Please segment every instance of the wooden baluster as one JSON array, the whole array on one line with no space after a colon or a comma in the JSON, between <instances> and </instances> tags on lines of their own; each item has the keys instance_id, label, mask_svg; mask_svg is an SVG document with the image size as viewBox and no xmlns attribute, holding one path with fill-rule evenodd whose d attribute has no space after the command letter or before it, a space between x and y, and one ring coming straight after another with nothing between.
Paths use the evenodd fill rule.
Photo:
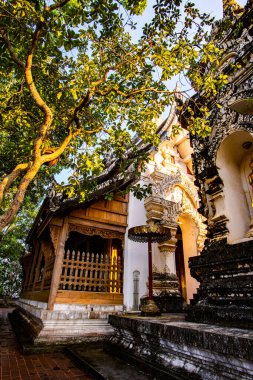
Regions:
<instances>
[{"instance_id":1,"label":"wooden baluster","mask_svg":"<svg viewBox=\"0 0 253 380\"><path fill-rule=\"evenodd\" d=\"M70 274L69 278L70 290L73 290L74 274L74 270L75 272L74 267L75 255L75 251L73 250L71 254L70 269Z\"/></svg>"},{"instance_id":2,"label":"wooden baluster","mask_svg":"<svg viewBox=\"0 0 253 380\"><path fill-rule=\"evenodd\" d=\"M100 267L99 274L99 282L100 286L99 287L99 291L103 292L104 290L105 292L104 285L104 256L102 253L100 256L100 264L99 269Z\"/></svg>"},{"instance_id":3,"label":"wooden baluster","mask_svg":"<svg viewBox=\"0 0 253 380\"><path fill-rule=\"evenodd\" d=\"M95 265L94 282L94 291L98 291L100 290L99 287L99 280L98 282L99 274L99 256L98 252L95 256Z\"/></svg>"},{"instance_id":4,"label":"wooden baluster","mask_svg":"<svg viewBox=\"0 0 253 380\"><path fill-rule=\"evenodd\" d=\"M105 286L105 290L106 292L110 292L110 259L108 255L106 253L105 258L104 264L105 272L104 270Z\"/></svg>"},{"instance_id":5,"label":"wooden baluster","mask_svg":"<svg viewBox=\"0 0 253 380\"><path fill-rule=\"evenodd\" d=\"M116 269L117 257L113 257L112 260L112 292L114 293L116 289Z\"/></svg>"},{"instance_id":6,"label":"wooden baluster","mask_svg":"<svg viewBox=\"0 0 253 380\"><path fill-rule=\"evenodd\" d=\"M113 265L112 263L113 261L111 256L109 254L108 257L108 272L109 288L109 292L112 292L112 265Z\"/></svg>"},{"instance_id":7,"label":"wooden baluster","mask_svg":"<svg viewBox=\"0 0 253 380\"><path fill-rule=\"evenodd\" d=\"M93 252L91 255L91 276L90 274L91 289L89 290L94 291L94 285L95 269L95 255Z\"/></svg>"},{"instance_id":8,"label":"wooden baluster","mask_svg":"<svg viewBox=\"0 0 253 380\"><path fill-rule=\"evenodd\" d=\"M85 284L86 278L86 273L87 261L87 257L86 259L87 253L85 252L83 252L83 264L82 262L83 267L82 278L83 289L85 292L86 288L85 286L87 285Z\"/></svg>"},{"instance_id":9,"label":"wooden baluster","mask_svg":"<svg viewBox=\"0 0 253 380\"><path fill-rule=\"evenodd\" d=\"M64 290L69 289L68 284L69 268L69 260L70 252L71 251L67 250L66 255L66 259L63 260L64 275L63 276L63 288Z\"/></svg>"},{"instance_id":10,"label":"wooden baluster","mask_svg":"<svg viewBox=\"0 0 253 380\"><path fill-rule=\"evenodd\" d=\"M84 266L85 256L85 252L82 252L80 260L81 260L80 269L79 287L79 290L84 290Z\"/></svg>"},{"instance_id":11,"label":"wooden baluster","mask_svg":"<svg viewBox=\"0 0 253 380\"><path fill-rule=\"evenodd\" d=\"M122 257L118 256L117 261L117 284L116 291L117 293L121 293L121 258Z\"/></svg>"},{"instance_id":12,"label":"wooden baluster","mask_svg":"<svg viewBox=\"0 0 253 380\"><path fill-rule=\"evenodd\" d=\"M89 291L90 283L89 278L90 280L90 253L88 252L86 256L86 262L85 279L85 285L86 291Z\"/></svg>"},{"instance_id":13,"label":"wooden baluster","mask_svg":"<svg viewBox=\"0 0 253 380\"><path fill-rule=\"evenodd\" d=\"M75 264L74 262L75 267L74 282L74 290L78 290L79 289L79 285L80 269L80 251L78 251L76 257Z\"/></svg>"}]
</instances>

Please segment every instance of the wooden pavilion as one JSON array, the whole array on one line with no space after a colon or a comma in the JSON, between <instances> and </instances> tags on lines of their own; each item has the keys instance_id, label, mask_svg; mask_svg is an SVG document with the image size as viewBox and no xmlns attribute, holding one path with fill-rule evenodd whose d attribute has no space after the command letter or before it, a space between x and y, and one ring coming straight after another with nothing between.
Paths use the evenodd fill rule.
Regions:
<instances>
[{"instance_id":1,"label":"wooden pavilion","mask_svg":"<svg viewBox=\"0 0 253 380\"><path fill-rule=\"evenodd\" d=\"M117 197L112 201L101 200L86 209L81 208L65 212L60 215L53 216L49 223L35 229L29 238L31 246L31 251L23 257L23 264L25 276L21 297L48 303L48 310L53 310L54 303L87 304L91 303L104 304L122 304L122 246L127 220L127 198Z\"/></svg>"},{"instance_id":2,"label":"wooden pavilion","mask_svg":"<svg viewBox=\"0 0 253 380\"><path fill-rule=\"evenodd\" d=\"M18 303L20 307L18 311L23 320L29 320L35 342L60 341L77 337L81 340L88 337L91 339L105 334L111 330L107 322L108 313L117 313L123 311L123 249L124 239L127 223L128 196L115 196L112 201L105 200L103 196L98 199L94 198L89 202L81 203L74 199L70 200L59 199L54 195L45 200L35 221L27 239L29 250L22 258L22 262L24 273L23 288Z\"/></svg>"}]
</instances>

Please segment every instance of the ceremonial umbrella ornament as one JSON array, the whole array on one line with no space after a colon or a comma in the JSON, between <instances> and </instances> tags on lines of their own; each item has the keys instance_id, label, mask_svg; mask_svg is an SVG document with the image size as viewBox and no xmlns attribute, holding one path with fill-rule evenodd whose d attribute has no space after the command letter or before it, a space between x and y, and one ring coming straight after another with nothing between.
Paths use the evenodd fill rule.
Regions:
<instances>
[{"instance_id":1,"label":"ceremonial umbrella ornament","mask_svg":"<svg viewBox=\"0 0 253 380\"><path fill-rule=\"evenodd\" d=\"M158 307L155 303L153 297L153 292L152 269L152 243L159 243L170 239L171 237L170 230L159 224L151 223L150 224L133 227L129 229L128 234L128 238L133 241L143 243L148 243L148 262L149 276L148 281L149 287L148 300L146 304L142 306L141 311L141 315L146 316L152 316L161 315L160 311Z\"/></svg>"}]
</instances>

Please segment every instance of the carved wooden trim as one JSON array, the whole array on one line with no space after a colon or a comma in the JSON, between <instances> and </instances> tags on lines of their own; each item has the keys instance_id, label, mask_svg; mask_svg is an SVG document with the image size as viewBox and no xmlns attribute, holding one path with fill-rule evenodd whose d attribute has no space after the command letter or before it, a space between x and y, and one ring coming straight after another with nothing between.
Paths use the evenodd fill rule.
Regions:
<instances>
[{"instance_id":1,"label":"carved wooden trim","mask_svg":"<svg viewBox=\"0 0 253 380\"><path fill-rule=\"evenodd\" d=\"M95 227L80 225L69 224L69 229L68 231L69 233L74 231L82 234L92 236L97 235L103 238L110 239L119 239L123 241L124 241L124 235L123 233L118 231L106 230Z\"/></svg>"},{"instance_id":2,"label":"carved wooden trim","mask_svg":"<svg viewBox=\"0 0 253 380\"><path fill-rule=\"evenodd\" d=\"M54 252L55 254L57 249L59 237L60 235L61 227L53 225L50 225L50 234L51 240L53 244L54 248Z\"/></svg>"}]
</instances>

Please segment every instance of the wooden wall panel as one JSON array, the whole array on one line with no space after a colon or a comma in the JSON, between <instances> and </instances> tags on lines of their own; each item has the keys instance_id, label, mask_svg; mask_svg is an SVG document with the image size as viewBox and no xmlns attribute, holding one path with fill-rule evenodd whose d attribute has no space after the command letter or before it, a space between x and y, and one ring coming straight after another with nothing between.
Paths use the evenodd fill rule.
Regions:
<instances>
[{"instance_id":1,"label":"wooden wall panel","mask_svg":"<svg viewBox=\"0 0 253 380\"><path fill-rule=\"evenodd\" d=\"M49 301L48 300L49 294L49 290L45 290L47 291L37 291L39 292L33 291L29 291L21 293L20 298L28 299L36 301L45 302Z\"/></svg>"},{"instance_id":2,"label":"wooden wall panel","mask_svg":"<svg viewBox=\"0 0 253 380\"><path fill-rule=\"evenodd\" d=\"M123 294L110 293L88 292L77 291L59 290L57 293L55 303L78 304L85 304L85 305L89 304L94 305L94 304L103 305L119 305L123 304Z\"/></svg>"},{"instance_id":3,"label":"wooden wall panel","mask_svg":"<svg viewBox=\"0 0 253 380\"><path fill-rule=\"evenodd\" d=\"M91 206L87 209L81 209L73 210L68 216L73 217L105 223L112 224L120 226L127 226L127 212L128 204L126 200L122 201L120 200L116 200L110 201L100 200Z\"/></svg>"}]
</instances>

